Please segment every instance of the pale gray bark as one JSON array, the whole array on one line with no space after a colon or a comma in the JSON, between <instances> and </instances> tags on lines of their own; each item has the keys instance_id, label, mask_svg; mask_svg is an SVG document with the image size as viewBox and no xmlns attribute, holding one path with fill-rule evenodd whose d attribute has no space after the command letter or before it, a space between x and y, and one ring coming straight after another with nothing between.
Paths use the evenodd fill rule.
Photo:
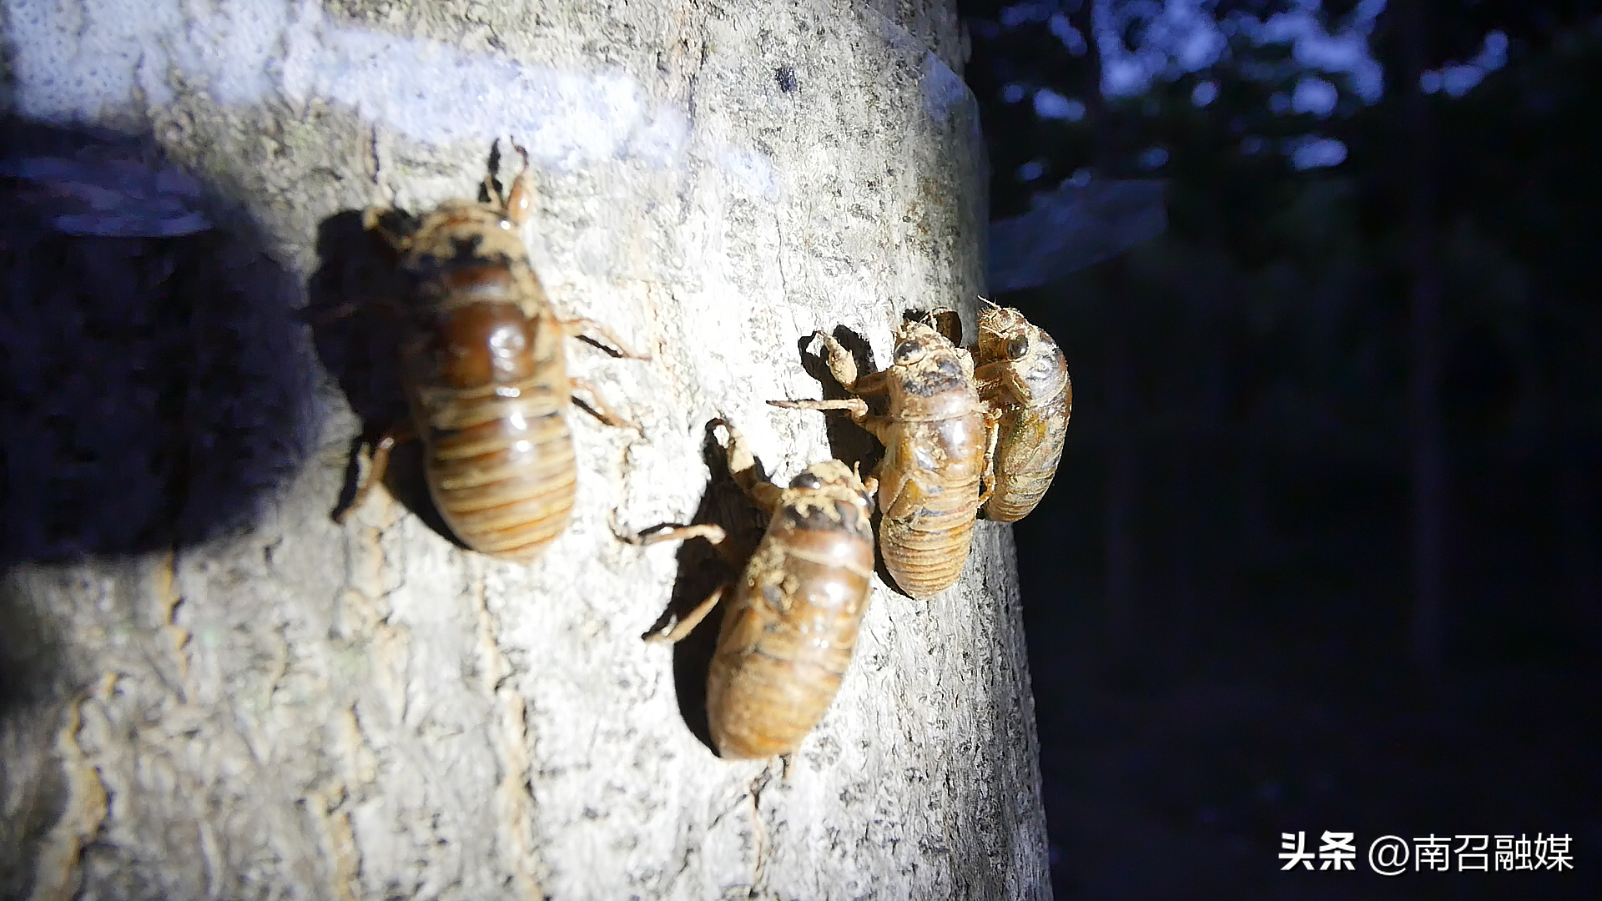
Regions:
<instances>
[{"instance_id":1,"label":"pale gray bark","mask_svg":"<svg viewBox=\"0 0 1602 901\"><path fill-rule=\"evenodd\" d=\"M493 137L514 133L534 151L539 192L528 244L560 311L603 321L653 360L620 361L575 344L571 366L643 427L639 434L571 414L581 469L574 523L533 567L465 553L382 490L343 528L329 520L357 423L335 382L319 372L309 459L265 501L249 526L163 551L66 565L25 560L4 577L6 691L0 742L0 885L22 897L106 899L293 898L1049 898L1037 749L1010 527L982 522L960 585L920 603L877 584L853 665L829 714L789 762L725 763L692 733L675 691L674 651L642 642L682 576L672 547L637 548L614 539L609 516L631 529L695 517L709 478L701 457L705 422L721 414L740 427L778 478L830 454L823 418L767 408L764 398L818 396L819 382L804 372L797 342L814 328L850 327L885 361L890 328L905 309L961 304L969 329L981 279L984 166L973 102L958 78L960 43L951 0L861 6L823 0L774 3L400 2L6 2L8 92L23 116L96 122L144 132L250 215L299 292L320 262L314 238L329 217L379 202L415 209L475 191ZM306 335L273 359L310 360ZM223 230L249 228L220 211Z\"/></svg>"}]
</instances>

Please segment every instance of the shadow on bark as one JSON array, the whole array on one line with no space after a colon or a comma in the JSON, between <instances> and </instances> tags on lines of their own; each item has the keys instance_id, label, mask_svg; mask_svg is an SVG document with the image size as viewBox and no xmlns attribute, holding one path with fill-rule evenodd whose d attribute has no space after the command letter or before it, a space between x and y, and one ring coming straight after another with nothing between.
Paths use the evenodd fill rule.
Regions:
<instances>
[{"instance_id":1,"label":"shadow on bark","mask_svg":"<svg viewBox=\"0 0 1602 901\"><path fill-rule=\"evenodd\" d=\"M0 580L0 725L17 715L53 700L70 676L61 641L54 624L40 615L39 607L22 594L22 589L13 580Z\"/></svg>"},{"instance_id":2,"label":"shadow on bark","mask_svg":"<svg viewBox=\"0 0 1602 901\"><path fill-rule=\"evenodd\" d=\"M361 210L343 210L325 219L319 227L317 247L319 266L308 281L307 319L312 327L317 354L325 369L334 377L363 428L353 441L341 496L332 500L331 516L347 510L352 503L363 467L360 461L362 448L372 446L392 427L410 419L403 387L399 351L405 324L397 313L409 287L397 269L398 255L381 237L363 228ZM447 525L431 500L423 470L421 442L409 441L395 446L382 485L395 499L442 537L463 549L467 549Z\"/></svg>"},{"instance_id":3,"label":"shadow on bark","mask_svg":"<svg viewBox=\"0 0 1602 901\"><path fill-rule=\"evenodd\" d=\"M150 137L83 131L11 119L0 123L0 263L5 287L0 299L0 564L65 561L92 555L137 554L191 544L252 525L264 501L301 466L314 438L312 355L293 309L298 293L294 278L269 257L255 226L244 213L215 202L219 192L161 160Z\"/></svg>"},{"instance_id":4,"label":"shadow on bark","mask_svg":"<svg viewBox=\"0 0 1602 901\"><path fill-rule=\"evenodd\" d=\"M727 604L746 563L761 538L766 525L757 507L747 498L729 472L724 445L718 439L714 421L706 424L701 453L711 476L690 524L716 524L728 534L727 555L718 551L707 541L696 539L682 543L676 555L678 571L667 608L647 634L655 633L670 623L679 622L721 585L729 586L720 605L675 646L673 668L676 695L686 727L715 755L706 709L706 684Z\"/></svg>"},{"instance_id":5,"label":"shadow on bark","mask_svg":"<svg viewBox=\"0 0 1602 901\"><path fill-rule=\"evenodd\" d=\"M874 436L841 413L826 413L826 420L826 436L832 457L849 465L856 465L864 479L873 474L883 456L883 450ZM822 399L833 400L853 397L833 378L823 357L808 350L814 340L808 334L797 343L803 369L820 382ZM873 362L871 347L865 337L843 326L837 326L831 334L856 361L859 377L878 371ZM910 597L901 590L886 568L881 554L875 552L875 570L881 582L903 597ZM884 414L886 401L883 396L866 398L872 414ZM871 522L874 535L878 535L882 517L876 496Z\"/></svg>"},{"instance_id":6,"label":"shadow on bark","mask_svg":"<svg viewBox=\"0 0 1602 901\"><path fill-rule=\"evenodd\" d=\"M841 413L816 413L796 412L792 415L825 415L826 435L832 456L848 465L859 463L865 478L877 464L883 453L874 437ZM798 349L804 371L820 383L822 398L826 400L846 399L853 396L835 381L820 353L808 351L814 343L810 333L798 340ZM831 334L853 358L857 365L859 377L876 371L868 341L861 335L843 326L837 326ZM883 413L883 398L866 398L873 413Z\"/></svg>"}]
</instances>

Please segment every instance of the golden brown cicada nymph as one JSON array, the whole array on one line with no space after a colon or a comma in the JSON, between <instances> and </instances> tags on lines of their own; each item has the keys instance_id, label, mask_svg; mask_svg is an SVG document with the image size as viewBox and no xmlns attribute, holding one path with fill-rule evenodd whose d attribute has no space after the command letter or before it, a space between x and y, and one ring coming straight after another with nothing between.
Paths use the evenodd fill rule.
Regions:
<instances>
[{"instance_id":1,"label":"golden brown cicada nymph","mask_svg":"<svg viewBox=\"0 0 1602 901\"><path fill-rule=\"evenodd\" d=\"M821 718L836 695L851 658L868 601L874 565L871 513L875 480L864 481L837 459L812 464L783 488L765 480L739 432L725 423L730 471L750 499L770 516L765 535L747 560L727 606L707 681L707 712L712 739L720 755L730 759L761 758L793 752ZM730 556L734 545L719 526L704 524L656 532L643 542L705 537ZM714 609L731 586L719 588L673 628L647 637L655 641L677 641L686 635Z\"/></svg>"},{"instance_id":2,"label":"golden brown cicada nymph","mask_svg":"<svg viewBox=\"0 0 1602 901\"><path fill-rule=\"evenodd\" d=\"M986 469L987 450L992 427L976 388L971 357L927 324L907 319L896 328L892 364L885 370L859 377L854 359L835 339L819 331L814 337L823 343L827 364L835 379L855 397L842 400L798 401L769 401L777 407L843 412L878 438L886 450L874 473L879 481L879 507L883 514L879 529L879 546L887 569L900 589L913 598L927 598L955 583L967 559ZM886 395L887 413L871 414L864 396Z\"/></svg>"},{"instance_id":3,"label":"golden brown cicada nymph","mask_svg":"<svg viewBox=\"0 0 1602 901\"><path fill-rule=\"evenodd\" d=\"M1053 480L1063 452L1072 405L1072 386L1064 355L1049 334L1028 322L1019 311L987 302L980 312L978 342L969 350L974 357L976 381L983 400L998 418L998 429L992 459L995 489L983 509L987 519L1010 523L1023 518L1037 506Z\"/></svg>"},{"instance_id":4,"label":"golden brown cicada nymph","mask_svg":"<svg viewBox=\"0 0 1602 901\"><path fill-rule=\"evenodd\" d=\"M402 305L408 333L400 350L412 422L395 427L375 445L372 464L349 509L354 508L383 473L389 452L397 441L420 436L424 446L424 467L433 502L455 535L473 550L519 562L531 562L566 528L574 501L576 480L575 456L566 414L574 387L587 391L596 417L613 426L627 425L588 384L567 376L563 340L581 334L599 335L618 348L618 355L639 359L598 323L585 319L559 320L532 266L518 228L528 217L532 192L527 151L516 146L524 167L504 197L488 177L485 188L494 202L447 201L400 231L385 225L391 211L370 207L364 214L364 227L379 234L400 256L400 269L408 278L410 295Z\"/></svg>"}]
</instances>

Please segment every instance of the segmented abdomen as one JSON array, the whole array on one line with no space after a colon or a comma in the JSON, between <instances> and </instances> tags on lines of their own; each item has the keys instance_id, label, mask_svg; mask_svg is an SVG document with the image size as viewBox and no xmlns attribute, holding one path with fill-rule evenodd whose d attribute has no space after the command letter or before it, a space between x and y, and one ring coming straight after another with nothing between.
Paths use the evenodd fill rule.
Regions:
<instances>
[{"instance_id":1,"label":"segmented abdomen","mask_svg":"<svg viewBox=\"0 0 1602 901\"><path fill-rule=\"evenodd\" d=\"M1014 522L1029 514L1037 506L1052 482L1063 452L1069 415L1068 400L1065 392L1045 405L1034 407L1021 407L1003 418L995 458L996 479L994 493L984 508L987 517L998 522Z\"/></svg>"},{"instance_id":2,"label":"segmented abdomen","mask_svg":"<svg viewBox=\"0 0 1602 901\"><path fill-rule=\"evenodd\" d=\"M881 493L881 503L891 503L880 523L880 547L887 570L907 595L924 600L955 583L961 574L970 549L979 495L983 429L978 414L944 422L907 425L907 448L885 458L886 471L880 474L881 492L898 481L889 468L923 463L911 473L924 499L909 515L891 515L896 503ZM927 446L922 452L917 449L920 442Z\"/></svg>"},{"instance_id":3,"label":"segmented abdomen","mask_svg":"<svg viewBox=\"0 0 1602 901\"><path fill-rule=\"evenodd\" d=\"M948 485L935 504L923 507L912 518L883 518L880 527L880 542L886 568L904 592L915 599L928 598L956 582L966 561L971 542L978 496L978 479L961 486Z\"/></svg>"},{"instance_id":4,"label":"segmented abdomen","mask_svg":"<svg viewBox=\"0 0 1602 901\"><path fill-rule=\"evenodd\" d=\"M435 506L457 537L476 551L522 562L533 561L566 527L574 501L576 481L574 449L560 402L553 388L537 375L529 379L471 389L437 389L413 395L426 448L425 470Z\"/></svg>"},{"instance_id":5,"label":"segmented abdomen","mask_svg":"<svg viewBox=\"0 0 1602 901\"><path fill-rule=\"evenodd\" d=\"M749 566L723 622L708 678L707 709L711 734L721 756L728 758L761 758L794 751L827 710L837 692L852 655L867 602L873 563L872 532L865 532L858 541L834 532L811 531L767 538Z\"/></svg>"}]
</instances>

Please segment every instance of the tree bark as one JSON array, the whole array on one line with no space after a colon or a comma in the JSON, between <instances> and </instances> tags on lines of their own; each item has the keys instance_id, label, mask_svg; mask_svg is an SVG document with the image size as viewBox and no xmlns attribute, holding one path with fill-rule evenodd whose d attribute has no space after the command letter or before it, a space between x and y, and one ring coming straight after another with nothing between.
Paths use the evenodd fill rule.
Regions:
<instances>
[{"instance_id":1,"label":"tree bark","mask_svg":"<svg viewBox=\"0 0 1602 901\"><path fill-rule=\"evenodd\" d=\"M15 111L33 120L90 122L145 133L224 198L217 233L251 232L299 285L363 280L329 249L363 206L390 203L414 211L475 192L494 138L516 136L533 152L538 193L526 238L558 311L601 320L652 361L618 360L574 344L568 365L641 427L637 434L570 413L580 467L572 525L531 567L466 552L383 490L341 527L330 520L357 422L350 387L322 374L305 432L309 458L255 504L247 528L173 531L174 545L57 564L27 553L4 577L6 699L0 720L0 882L7 896L45 898L1050 898L1037 749L1010 527L981 521L961 583L920 604L877 582L852 666L832 708L794 756L739 764L718 760L694 730L703 667L641 638L676 596L706 583L693 553L623 544L612 533L709 515L705 423L721 415L742 429L777 479L832 454L823 417L767 408L765 398L818 396L798 348L810 331L843 325L863 336L880 364L888 358L890 328L905 310L959 304L969 331L982 285L983 157L974 105L962 82L954 3L689 3L152 3L137 11L7 0L5 24ZM289 330L296 343L270 355L282 369L310 359L310 332ZM243 394L173 421L252 410Z\"/></svg>"}]
</instances>

